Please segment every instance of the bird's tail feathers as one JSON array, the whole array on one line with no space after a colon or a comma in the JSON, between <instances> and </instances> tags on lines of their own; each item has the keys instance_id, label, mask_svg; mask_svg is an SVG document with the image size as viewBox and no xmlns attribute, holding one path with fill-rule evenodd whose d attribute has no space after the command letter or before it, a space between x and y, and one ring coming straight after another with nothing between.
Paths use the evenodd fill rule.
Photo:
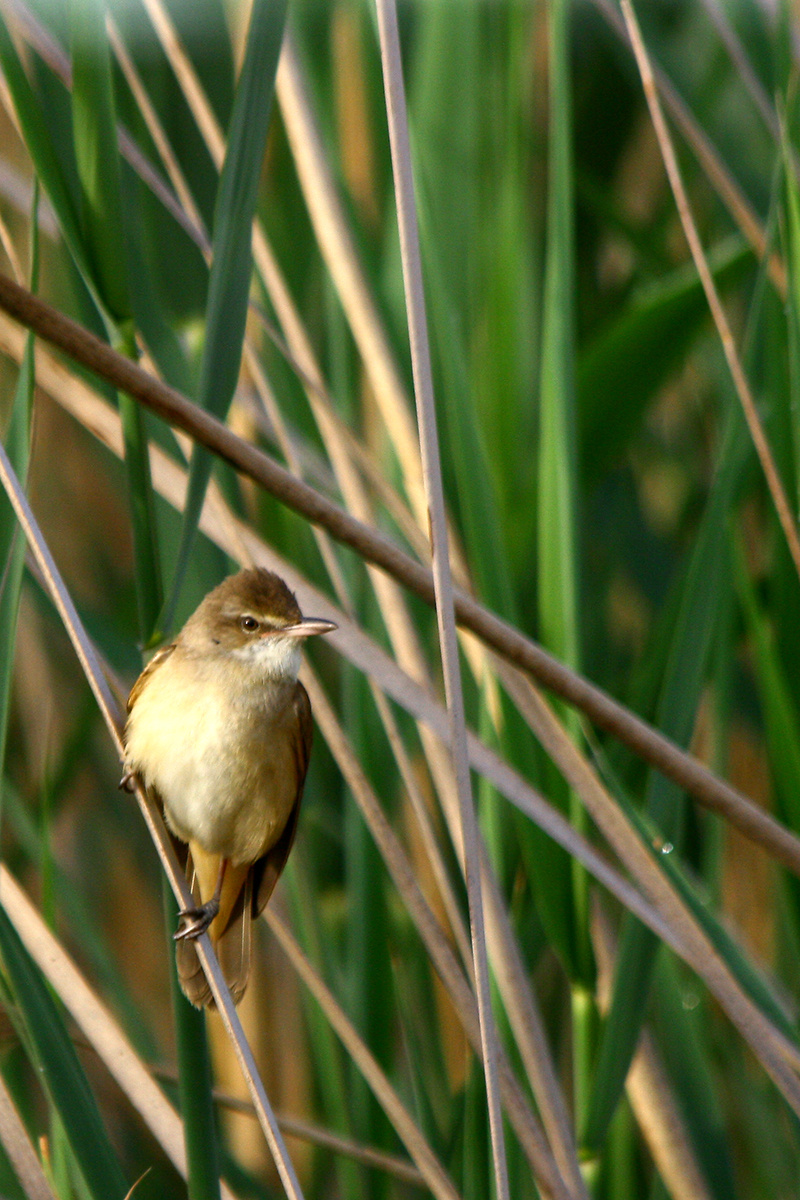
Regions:
<instances>
[{"instance_id":1,"label":"bird's tail feathers","mask_svg":"<svg viewBox=\"0 0 800 1200\"><path fill-rule=\"evenodd\" d=\"M223 931L212 938L220 965L235 1004L239 1003L245 991L250 971L252 932L252 871L249 871ZM180 985L188 1000L196 1007L216 1008L211 990L200 962L195 940L184 939L176 942L176 962ZM187 874L196 902L200 903L199 889L190 858L187 862Z\"/></svg>"}]
</instances>

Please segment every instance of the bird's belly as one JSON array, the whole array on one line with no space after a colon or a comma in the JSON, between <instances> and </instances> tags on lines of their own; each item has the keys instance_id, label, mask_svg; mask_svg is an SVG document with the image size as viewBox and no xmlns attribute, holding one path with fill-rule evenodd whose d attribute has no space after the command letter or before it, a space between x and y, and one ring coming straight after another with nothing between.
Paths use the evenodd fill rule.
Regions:
<instances>
[{"instance_id":1,"label":"bird's belly","mask_svg":"<svg viewBox=\"0 0 800 1200\"><path fill-rule=\"evenodd\" d=\"M274 718L262 709L225 709L216 695L200 691L187 706L185 696L177 709L167 703L146 704L147 691L139 698L128 733L128 761L162 797L167 824L182 841L196 841L208 854L217 854L238 863L253 862L274 845L283 830L297 795L297 782L289 741Z\"/></svg>"}]
</instances>

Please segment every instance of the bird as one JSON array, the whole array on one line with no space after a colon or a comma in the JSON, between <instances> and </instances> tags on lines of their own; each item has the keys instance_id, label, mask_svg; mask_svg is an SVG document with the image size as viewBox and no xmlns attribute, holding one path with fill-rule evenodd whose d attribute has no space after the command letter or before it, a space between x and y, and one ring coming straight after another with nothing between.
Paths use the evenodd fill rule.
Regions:
<instances>
[{"instance_id":1,"label":"bird","mask_svg":"<svg viewBox=\"0 0 800 1200\"><path fill-rule=\"evenodd\" d=\"M178 978L185 996L198 1008L215 1004L197 953L196 939L208 931L235 1004L243 997L250 971L252 919L265 907L287 860L295 836L312 741L313 724L309 697L298 676L304 639L336 629L330 620L303 616L293 593L277 573L255 566L228 577L208 593L173 641L159 649L136 680L128 698L122 787L138 779L161 803L166 824L176 842L195 904L181 911L175 937Z\"/></svg>"}]
</instances>

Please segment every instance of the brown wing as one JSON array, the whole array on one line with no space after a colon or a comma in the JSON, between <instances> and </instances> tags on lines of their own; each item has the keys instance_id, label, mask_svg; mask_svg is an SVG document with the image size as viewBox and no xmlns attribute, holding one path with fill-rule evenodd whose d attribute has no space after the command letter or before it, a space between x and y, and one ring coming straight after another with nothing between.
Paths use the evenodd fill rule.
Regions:
<instances>
[{"instance_id":1,"label":"brown wing","mask_svg":"<svg viewBox=\"0 0 800 1200\"><path fill-rule=\"evenodd\" d=\"M162 647L157 651L139 675L130 692L127 703L127 712L130 713L143 688L156 669L171 655L177 643L173 642Z\"/></svg>"},{"instance_id":2,"label":"brown wing","mask_svg":"<svg viewBox=\"0 0 800 1200\"><path fill-rule=\"evenodd\" d=\"M296 720L293 736L293 748L297 770L298 788L295 801L282 834L277 843L253 865L253 915L257 916L267 904L287 860L296 835L305 779L311 751L313 735L313 725L310 702L305 687L298 681L293 702Z\"/></svg>"}]
</instances>

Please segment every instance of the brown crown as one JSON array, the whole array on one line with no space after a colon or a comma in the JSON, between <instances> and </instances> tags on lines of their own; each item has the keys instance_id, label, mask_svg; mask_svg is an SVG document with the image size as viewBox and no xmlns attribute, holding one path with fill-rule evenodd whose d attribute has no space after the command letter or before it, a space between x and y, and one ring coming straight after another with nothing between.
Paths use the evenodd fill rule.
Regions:
<instances>
[{"instance_id":1,"label":"brown crown","mask_svg":"<svg viewBox=\"0 0 800 1200\"><path fill-rule=\"evenodd\" d=\"M279 576L263 568L250 568L228 577L206 596L198 610L206 618L230 618L248 614L258 617L266 617L280 625L294 624L302 620L302 614L294 594Z\"/></svg>"}]
</instances>

